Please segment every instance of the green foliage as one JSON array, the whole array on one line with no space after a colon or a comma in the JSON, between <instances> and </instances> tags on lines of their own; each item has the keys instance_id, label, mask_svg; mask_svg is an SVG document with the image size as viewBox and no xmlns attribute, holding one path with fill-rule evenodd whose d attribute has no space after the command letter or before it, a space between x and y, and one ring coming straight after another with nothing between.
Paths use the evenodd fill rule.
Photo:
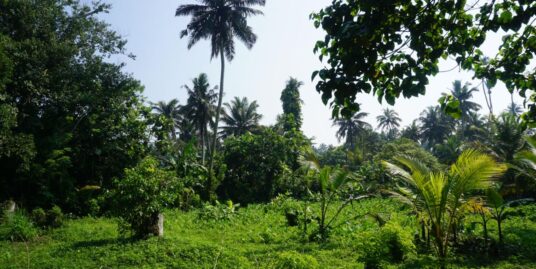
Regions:
<instances>
[{"instance_id":1,"label":"green foliage","mask_svg":"<svg viewBox=\"0 0 536 269\"><path fill-rule=\"evenodd\" d=\"M48 226L56 228L61 226L62 225L64 220L64 216L62 211L60 207L56 205L55 205L50 209L48 210L46 215L47 217L47 224Z\"/></svg>"},{"instance_id":2,"label":"green foliage","mask_svg":"<svg viewBox=\"0 0 536 269\"><path fill-rule=\"evenodd\" d=\"M19 241L26 241L30 240L34 238L38 235L38 230L24 211L18 210L12 213L6 213L1 220L0 225L0 239L4 240Z\"/></svg>"},{"instance_id":3,"label":"green foliage","mask_svg":"<svg viewBox=\"0 0 536 269\"><path fill-rule=\"evenodd\" d=\"M151 157L145 157L136 167L125 169L125 177L115 182L116 189L112 196L114 204L114 214L121 219L123 228L131 230L135 237L144 237L153 232L151 228L155 223L160 213L167 207L173 204L176 200L182 187L181 183L176 177L174 172L161 169L157 160Z\"/></svg>"},{"instance_id":4,"label":"green foliage","mask_svg":"<svg viewBox=\"0 0 536 269\"><path fill-rule=\"evenodd\" d=\"M524 74L536 52L536 29L531 25L536 13L532 1L496 1L481 3L442 0L432 3L424 1L372 1L360 0L356 1L334 0L329 6L311 15L315 27L325 30L325 39L317 41L314 50L319 56L320 60L327 59L325 67L313 73L313 79L318 76L317 90L322 94L322 99L325 104L331 101L334 115L350 116L360 109L357 97L359 93L375 94L380 102L384 100L392 106L400 96L407 98L425 94L430 77L438 74L440 59L454 58L461 70L472 70L478 79L486 79L488 86L494 86L498 80L503 81L510 92L517 91L524 98L527 92L536 88L534 81L534 70ZM490 33L499 31L500 29L507 33L504 37L495 57L488 59L483 54L480 48ZM530 93L529 110L523 117L526 122L532 123L536 120L535 94ZM459 101L455 98L444 98L442 103L453 112L461 109Z\"/></svg>"},{"instance_id":5,"label":"green foliage","mask_svg":"<svg viewBox=\"0 0 536 269\"><path fill-rule=\"evenodd\" d=\"M312 256L304 254L301 254L295 251L287 251L279 254L274 268L279 269L313 269L320 268L318 263L316 259Z\"/></svg>"},{"instance_id":6,"label":"green foliage","mask_svg":"<svg viewBox=\"0 0 536 269\"><path fill-rule=\"evenodd\" d=\"M0 1L0 9L7 12L0 13L0 104L1 121L0 126L0 178L0 200L13 198L22 202L29 207L49 207L55 203L69 211L77 211L79 207L76 187L99 184L104 188L110 188L113 178L122 176L124 168L135 164L146 151L148 141L147 126L144 116L148 111L140 95L143 89L139 82L123 72L121 64L114 64L107 60L112 55L125 54L124 46L126 42L103 21L98 19L99 14L108 11L109 5L100 3L88 6L76 1Z\"/></svg>"},{"instance_id":7,"label":"green foliage","mask_svg":"<svg viewBox=\"0 0 536 269\"><path fill-rule=\"evenodd\" d=\"M101 218L87 217L66 220L65 225L57 229L49 230L38 239L23 244L0 239L0 267L8 269L29 268L234 268L257 268L266 269L273 268L279 261L280 253L293 252L314 257L320 268L362 268L363 264L358 261L365 250L355 245L374 237L382 230L372 218L363 217L343 222L333 233L330 241L326 243L305 242L296 234L300 227L286 227L281 205L303 202L294 200L277 198L273 204L265 205L261 204L242 207L232 221L199 221L197 209L187 212L179 210L165 211L166 219L166 234L164 238L151 238L147 240L126 240L118 236L116 221L111 218ZM528 219L533 206L519 206L519 216L513 216L504 221L506 251L501 255L480 256L473 252L457 252L455 259L449 260L448 268L535 268L534 254L536 223ZM371 198L343 210L343 217L361 215L368 212L396 212L384 227L390 225L403 227L404 232L397 230L397 238L401 239L402 246L412 241L404 239L415 231L417 224L407 207L401 207L395 200ZM402 263L385 262L388 268L438 268L436 259L425 252L412 255L410 251ZM496 227L490 222L490 231L496 231ZM319 203L310 203L310 207L317 208ZM385 260L391 259L386 255Z\"/></svg>"},{"instance_id":8,"label":"green foliage","mask_svg":"<svg viewBox=\"0 0 536 269\"><path fill-rule=\"evenodd\" d=\"M207 203L202 207L200 208L198 216L199 219L210 221L227 221L233 219L237 213L237 208L241 205L235 204L229 199L225 204L221 204L217 200L214 205Z\"/></svg>"},{"instance_id":9,"label":"green foliage","mask_svg":"<svg viewBox=\"0 0 536 269\"><path fill-rule=\"evenodd\" d=\"M222 121L225 123L225 126L221 127L223 136L232 136L230 135L238 136L242 135L248 132L254 132L259 126L259 122L262 117L257 111L258 107L257 101L253 101L250 103L246 97L241 98L236 97L229 103L225 103L226 110L224 110Z\"/></svg>"},{"instance_id":10,"label":"green foliage","mask_svg":"<svg viewBox=\"0 0 536 269\"><path fill-rule=\"evenodd\" d=\"M461 209L467 204L468 199L476 192L491 188L493 183L506 169L506 165L497 163L492 157L474 150L468 150L463 152L454 164L450 166L448 172L432 171L418 160L410 157L400 157L395 160L403 165L397 166L385 161L384 164L392 176L400 180L400 185L392 194L406 204L411 205L422 223L428 224L427 228L433 238L437 256L443 263L448 253L450 235L456 236L456 224L465 212Z\"/></svg>"},{"instance_id":11,"label":"green foliage","mask_svg":"<svg viewBox=\"0 0 536 269\"><path fill-rule=\"evenodd\" d=\"M280 101L281 99L283 110L283 126L285 131L289 131L293 129L300 130L302 125L302 116L301 107L303 102L300 98L300 94L299 89L304 83L292 77L286 82L286 85L281 94Z\"/></svg>"},{"instance_id":12,"label":"green foliage","mask_svg":"<svg viewBox=\"0 0 536 269\"><path fill-rule=\"evenodd\" d=\"M288 169L295 169L298 155L304 146L305 142L302 136L292 136L292 132L283 136L278 134L270 129L265 129L256 134L248 134L238 137L231 137L225 141L223 151L223 161L227 169L224 179L217 191L221 198L228 199L244 204L255 202L267 202L276 195L278 191L286 187L278 186L279 178L284 175L289 175Z\"/></svg>"},{"instance_id":13,"label":"green foliage","mask_svg":"<svg viewBox=\"0 0 536 269\"><path fill-rule=\"evenodd\" d=\"M383 145L381 149L374 157L374 162L381 162L381 160L392 162L397 158L401 156L405 156L413 158L418 160L424 164L431 169L436 171L441 169L441 166L438 160L432 154L421 147L420 145L413 141L405 138L401 138L392 142L387 143Z\"/></svg>"},{"instance_id":14,"label":"green foliage","mask_svg":"<svg viewBox=\"0 0 536 269\"><path fill-rule=\"evenodd\" d=\"M32 210L30 215L33 222L34 223L38 226L41 227L45 227L47 224L47 216L45 210L41 208L36 208Z\"/></svg>"},{"instance_id":15,"label":"green foliage","mask_svg":"<svg viewBox=\"0 0 536 269\"><path fill-rule=\"evenodd\" d=\"M413 237L411 230L405 229L397 223L390 220L386 225L377 230L372 230L358 234L354 240L356 250L359 254L358 261L365 263L365 268L381 268L386 263L400 263L416 254L416 248L413 242Z\"/></svg>"}]
</instances>

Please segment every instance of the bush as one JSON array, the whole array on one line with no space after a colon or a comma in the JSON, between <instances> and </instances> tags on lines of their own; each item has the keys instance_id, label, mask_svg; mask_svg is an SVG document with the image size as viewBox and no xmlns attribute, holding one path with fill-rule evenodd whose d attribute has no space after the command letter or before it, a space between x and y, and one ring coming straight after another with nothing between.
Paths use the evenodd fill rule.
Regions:
<instances>
[{"instance_id":1,"label":"bush","mask_svg":"<svg viewBox=\"0 0 536 269\"><path fill-rule=\"evenodd\" d=\"M129 169L125 169L125 177L121 180L115 180L116 189L111 197L115 204L113 208L114 214L120 218L120 232L131 231L136 238L144 238L151 234L156 234L155 226L163 209L175 203L182 187L181 183L176 177L174 172L161 169L157 160L151 157L147 157L140 162L136 167Z\"/></svg>"},{"instance_id":2,"label":"bush","mask_svg":"<svg viewBox=\"0 0 536 269\"><path fill-rule=\"evenodd\" d=\"M45 211L41 208L36 208L34 209L33 209L30 215L32 220L36 225L40 227L44 227L47 226L47 216Z\"/></svg>"},{"instance_id":3,"label":"bush","mask_svg":"<svg viewBox=\"0 0 536 269\"><path fill-rule=\"evenodd\" d=\"M222 204L216 201L215 205L210 205L212 204L207 203L199 210L198 217L199 219L220 221L225 220L231 220L236 215L237 211L236 211L240 204L234 204L229 199L226 204Z\"/></svg>"},{"instance_id":4,"label":"bush","mask_svg":"<svg viewBox=\"0 0 536 269\"><path fill-rule=\"evenodd\" d=\"M0 238L5 240L20 241L26 241L30 240L34 238L38 235L38 230L31 221L29 217L21 210L18 210L13 213L6 213L3 218L2 222L0 225Z\"/></svg>"},{"instance_id":5,"label":"bush","mask_svg":"<svg viewBox=\"0 0 536 269\"><path fill-rule=\"evenodd\" d=\"M47 226L56 228L62 226L64 218L64 215L60 207L56 205L55 205L50 209L48 210L46 216L47 222Z\"/></svg>"},{"instance_id":6,"label":"bush","mask_svg":"<svg viewBox=\"0 0 536 269\"><path fill-rule=\"evenodd\" d=\"M284 251L286 252L281 252L278 256L275 266L276 269L312 269L319 268L319 264L315 258L309 255L303 254L293 251Z\"/></svg>"},{"instance_id":7,"label":"bush","mask_svg":"<svg viewBox=\"0 0 536 269\"><path fill-rule=\"evenodd\" d=\"M398 224L391 221L377 231L371 231L361 232L358 236L356 245L359 256L358 261L365 263L365 268L382 268L384 263L400 263L415 253L415 246L413 242L413 237L411 232L405 230Z\"/></svg>"}]
</instances>

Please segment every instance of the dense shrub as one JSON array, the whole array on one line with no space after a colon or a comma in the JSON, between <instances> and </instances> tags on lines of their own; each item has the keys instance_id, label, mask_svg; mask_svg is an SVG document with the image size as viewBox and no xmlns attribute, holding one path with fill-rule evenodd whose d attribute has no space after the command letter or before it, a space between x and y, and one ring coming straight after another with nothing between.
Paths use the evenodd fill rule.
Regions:
<instances>
[{"instance_id":1,"label":"dense shrub","mask_svg":"<svg viewBox=\"0 0 536 269\"><path fill-rule=\"evenodd\" d=\"M47 211L47 222L48 226L58 228L56 227L60 227L63 224L64 216L62 211L60 207L56 205L55 204L52 208Z\"/></svg>"},{"instance_id":2,"label":"dense shrub","mask_svg":"<svg viewBox=\"0 0 536 269\"><path fill-rule=\"evenodd\" d=\"M415 247L412 234L408 231L403 229L400 225L394 222L390 221L378 231L370 231L362 232L357 235L355 246L359 255L358 261L365 263L365 268L381 268L386 263L400 263L415 253Z\"/></svg>"},{"instance_id":3,"label":"dense shrub","mask_svg":"<svg viewBox=\"0 0 536 269\"><path fill-rule=\"evenodd\" d=\"M0 224L0 238L5 240L20 241L27 241L32 239L38 235L38 230L31 221L24 211L18 210L12 213L5 213L2 220Z\"/></svg>"},{"instance_id":4,"label":"dense shrub","mask_svg":"<svg viewBox=\"0 0 536 269\"><path fill-rule=\"evenodd\" d=\"M125 177L121 180L115 180L116 189L112 197L115 203L114 211L116 216L120 217L122 221L120 223L121 231L131 230L135 237L145 237L153 232L154 225L158 220L158 216L164 208L172 204L176 201L182 186L181 182L177 179L174 172L161 169L157 160L151 157L147 157L140 162L136 167L129 169L125 169Z\"/></svg>"},{"instance_id":5,"label":"dense shrub","mask_svg":"<svg viewBox=\"0 0 536 269\"><path fill-rule=\"evenodd\" d=\"M256 134L246 134L239 137L232 137L225 140L223 152L223 162L227 169L224 180L218 188L217 191L221 198L228 199L244 204L256 202L268 202L279 192L288 190L288 188L277 185L282 182L279 180L285 173L288 176L287 168L291 171L297 169L297 159L301 149L306 144L301 136L288 134L281 135L269 129L265 129ZM291 186L301 186L298 184L291 184Z\"/></svg>"},{"instance_id":6,"label":"dense shrub","mask_svg":"<svg viewBox=\"0 0 536 269\"><path fill-rule=\"evenodd\" d=\"M275 266L276 269L312 269L319 268L319 264L315 258L309 255L303 254L293 251L287 251L279 253Z\"/></svg>"},{"instance_id":7,"label":"dense shrub","mask_svg":"<svg viewBox=\"0 0 536 269\"><path fill-rule=\"evenodd\" d=\"M33 209L30 215L32 220L37 226L41 227L45 227L47 224L47 216L45 210L41 208L36 208L34 209Z\"/></svg>"}]
</instances>

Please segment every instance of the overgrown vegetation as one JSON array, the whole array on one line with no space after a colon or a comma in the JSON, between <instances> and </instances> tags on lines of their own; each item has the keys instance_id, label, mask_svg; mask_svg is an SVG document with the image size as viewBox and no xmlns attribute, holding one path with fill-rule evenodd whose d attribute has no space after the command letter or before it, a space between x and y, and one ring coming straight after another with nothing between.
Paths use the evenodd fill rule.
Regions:
<instances>
[{"instance_id":1,"label":"overgrown vegetation","mask_svg":"<svg viewBox=\"0 0 536 269\"><path fill-rule=\"evenodd\" d=\"M536 246L536 139L534 125L536 95L532 94L524 114L513 101L505 112L494 113L490 89L501 79L513 94L536 90L532 71L523 73L536 51L535 22L536 4L530 1L484 3L468 11L466 1L351 1L333 0L331 5L311 16L315 26L326 31L326 39L317 43L315 49L330 65L315 73L324 104L332 100L333 122L341 146L317 144L301 130L304 122L300 89L305 83L291 76L281 89L281 113L272 125L261 125L258 101L236 96L223 105L223 86L226 60L233 60L235 37L251 49L257 39L247 21L249 16L260 15L264 0L207 0L179 6L175 15L193 17L180 36L189 36L189 48L202 39L211 39L211 56L221 59L221 78L217 88L203 72L184 87L188 99L153 102L144 101L142 84L123 71L123 64L114 64L109 58L128 54L124 48L126 42L98 17L111 6L97 2L89 6L75 1L7 1L0 2L0 202L4 201L0 217L0 268L273 268L536 268L534 253ZM354 95L372 92L392 105L401 94L406 97L423 94L429 77L438 73L438 58L452 56L463 70L472 70L481 82L489 113L479 114L482 107L471 98L480 89L457 79L445 91L438 105L428 107L406 127L395 107L384 109L372 127ZM495 58L485 58L478 49L488 33L500 28L508 32Z\"/></svg>"}]
</instances>

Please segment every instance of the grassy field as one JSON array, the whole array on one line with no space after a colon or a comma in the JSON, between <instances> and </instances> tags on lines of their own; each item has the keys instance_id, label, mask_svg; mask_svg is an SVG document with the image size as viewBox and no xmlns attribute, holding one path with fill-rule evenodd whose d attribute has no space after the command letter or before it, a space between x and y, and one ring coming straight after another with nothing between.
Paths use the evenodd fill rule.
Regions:
<instances>
[{"instance_id":1,"label":"grassy field","mask_svg":"<svg viewBox=\"0 0 536 269\"><path fill-rule=\"evenodd\" d=\"M117 222L109 218L85 218L68 220L63 227L43 232L41 236L29 242L18 242L0 241L0 268L274 268L292 268L290 264L306 264L310 266L294 268L364 268L359 258L375 249L363 249L373 247L367 237L378 233L380 227L374 218L365 216L367 212L381 212L390 223L395 223L409 234L415 234L417 230L414 219L396 202L386 199L365 200L347 208L329 240L325 243L307 242L302 235L299 227L288 227L282 209L287 202L257 205L241 208L228 220L205 220L200 218L200 209L189 212L173 211L165 212L165 237L136 241L124 238L118 234ZM500 255L450 255L457 258L450 261L450 268L536 268L536 224L526 216L517 216L505 221L506 248ZM432 253L409 253L404 262L385 264L389 268L437 268ZM492 237L496 238L496 227L491 223L490 233ZM478 225L471 233L480 234ZM343 219L354 219L342 223ZM477 253L467 249L467 253Z\"/></svg>"}]
</instances>

